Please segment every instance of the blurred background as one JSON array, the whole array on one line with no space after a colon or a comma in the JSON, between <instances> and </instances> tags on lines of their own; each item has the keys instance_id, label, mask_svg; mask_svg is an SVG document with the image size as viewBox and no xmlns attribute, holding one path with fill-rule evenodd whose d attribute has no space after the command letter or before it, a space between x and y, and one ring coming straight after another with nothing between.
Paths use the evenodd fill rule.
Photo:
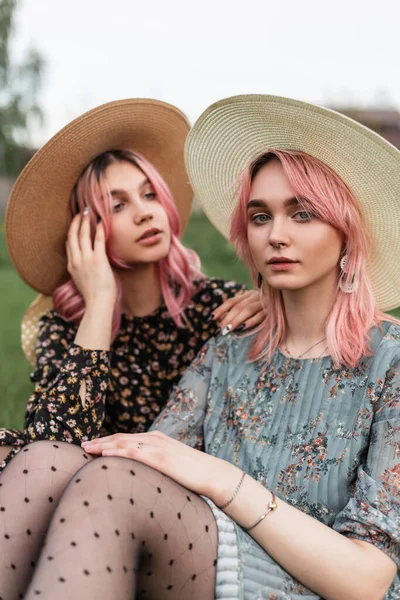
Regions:
<instances>
[{"instance_id":1,"label":"blurred background","mask_svg":"<svg viewBox=\"0 0 400 600\"><path fill-rule=\"evenodd\" d=\"M147 2L134 0L73 0L63 3L52 0L0 0L0 422L0 426L21 427L26 403L31 390L29 379L30 368L20 349L20 323L22 315L36 294L21 281L11 265L4 240L4 212L10 189L22 168L38 148L69 121L101 103L126 97L153 97L176 105L194 121L209 104L223 97L243 93L264 93L284 95L334 108L360 121L400 147L400 111L399 43L400 4L398 0L336 0L335 4L314 0L287 0L279 2L268 0L205 0L196 3L179 0L152 0ZM232 248L209 224L196 206L183 241L199 252L205 273L250 283L246 269L234 256Z\"/></svg>"}]
</instances>

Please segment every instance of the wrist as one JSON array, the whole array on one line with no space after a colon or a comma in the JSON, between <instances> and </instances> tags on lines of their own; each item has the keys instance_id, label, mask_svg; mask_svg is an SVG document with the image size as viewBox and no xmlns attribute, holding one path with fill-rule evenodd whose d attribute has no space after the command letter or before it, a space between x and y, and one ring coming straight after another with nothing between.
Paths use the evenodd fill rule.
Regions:
<instances>
[{"instance_id":1,"label":"wrist","mask_svg":"<svg viewBox=\"0 0 400 600\"><path fill-rule=\"evenodd\" d=\"M100 314L101 316L112 315L115 307L116 297L114 294L110 293L111 294L103 294L87 300L85 298L85 314L91 314L95 315Z\"/></svg>"},{"instance_id":2,"label":"wrist","mask_svg":"<svg viewBox=\"0 0 400 600\"><path fill-rule=\"evenodd\" d=\"M243 471L229 462L222 459L218 459L218 466L214 473L213 481L210 481L209 488L209 492L207 495L219 508L229 501L237 487L243 475Z\"/></svg>"}]
</instances>

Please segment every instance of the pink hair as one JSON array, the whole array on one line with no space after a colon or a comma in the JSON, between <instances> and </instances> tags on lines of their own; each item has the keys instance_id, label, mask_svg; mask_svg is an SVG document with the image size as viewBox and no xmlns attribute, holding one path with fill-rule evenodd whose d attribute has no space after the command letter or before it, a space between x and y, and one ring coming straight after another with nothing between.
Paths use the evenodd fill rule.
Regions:
<instances>
[{"instance_id":1,"label":"pink hair","mask_svg":"<svg viewBox=\"0 0 400 600\"><path fill-rule=\"evenodd\" d=\"M167 213L171 234L170 247L167 256L157 263L163 297L168 311L178 327L184 327L182 317L194 293L194 281L205 277L200 270L200 261L198 255L193 251L184 247L179 241L180 229L180 218L170 191L166 183L153 165L141 155L127 150L112 150L99 155L88 165L74 187L71 197L72 216L83 211L86 205L90 209L92 232L93 237L98 216L102 220L105 231L107 253L111 266L126 269L134 269L113 255L108 243L111 227L112 205L110 191L107 185L104 174L109 165L116 162L128 162L139 168L148 178L160 203ZM59 286L53 293L53 302L56 309L67 320L79 324L84 314L85 308L84 299L71 278L65 283ZM113 315L112 330L112 340L116 336L120 327L121 315L122 286L116 274L118 293Z\"/></svg>"},{"instance_id":2,"label":"pink hair","mask_svg":"<svg viewBox=\"0 0 400 600\"><path fill-rule=\"evenodd\" d=\"M302 206L323 221L331 224L344 234L344 252L347 256L346 272L343 276L343 283L359 282L357 292L349 294L344 293L338 288L337 296L326 323L326 335L328 347L335 366L342 364L354 368L363 356L371 355L369 333L371 327L378 325L384 320L399 322L377 309L366 267L366 261L370 251L370 241L356 200L339 176L326 165L317 159L303 152L297 151L286 151L269 148L252 162L239 178L238 202L232 216L231 229L231 241L235 244L238 254L250 267L253 280L257 282L257 270L250 252L247 235L247 205L249 201L252 181L259 170L271 160L279 160L295 194L301 201ZM270 361L277 348L285 340L287 325L282 292L264 285L262 294L267 316L257 330L257 334L250 347L249 359L253 361L262 358Z\"/></svg>"}]
</instances>

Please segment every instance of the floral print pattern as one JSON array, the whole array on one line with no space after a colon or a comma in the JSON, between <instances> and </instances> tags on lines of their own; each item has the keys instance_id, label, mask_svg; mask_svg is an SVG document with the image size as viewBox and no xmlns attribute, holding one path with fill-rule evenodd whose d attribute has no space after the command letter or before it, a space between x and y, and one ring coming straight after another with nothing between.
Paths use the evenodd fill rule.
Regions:
<instances>
[{"instance_id":1,"label":"floral print pattern","mask_svg":"<svg viewBox=\"0 0 400 600\"><path fill-rule=\"evenodd\" d=\"M270 364L248 363L247 352L251 337L236 335L210 340L186 372L166 407L152 426L192 446L203 447L209 453L235 464L295 507L344 535L371 543L387 554L400 567L400 326L386 322L371 331L372 357L364 358L356 368L334 368L330 357L315 359L290 359L277 350ZM236 530L236 542L240 557L240 577L244 600L264 598L314 600L319 597L298 583L283 569L247 534L232 522ZM391 600L399 599L400 579L398 574L385 598ZM226 514L220 526L226 528Z\"/></svg>"},{"instance_id":2,"label":"floral print pattern","mask_svg":"<svg viewBox=\"0 0 400 600\"><path fill-rule=\"evenodd\" d=\"M96 351L82 348L74 343L77 326L67 322L53 310L47 313L42 320L38 338L36 356L36 368L31 377L36 387L28 402L25 419L24 431L0 429L0 445L11 445L14 449L8 460L25 444L36 440L47 439L78 443L98 436L121 432L136 433L146 431L164 407L173 387L204 344L216 332L217 324L208 318L219 305L245 288L242 284L211 278L197 282L194 297L185 312L187 327L178 328L163 306L147 317L130 317L122 314L121 328L109 351ZM80 399L80 390L82 379L86 382L85 406Z\"/></svg>"}]
</instances>

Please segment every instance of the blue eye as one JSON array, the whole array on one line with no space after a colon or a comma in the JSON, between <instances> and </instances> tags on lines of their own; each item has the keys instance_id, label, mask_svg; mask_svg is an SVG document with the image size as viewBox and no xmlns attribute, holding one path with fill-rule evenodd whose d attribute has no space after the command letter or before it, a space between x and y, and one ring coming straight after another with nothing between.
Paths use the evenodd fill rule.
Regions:
<instances>
[{"instance_id":1,"label":"blue eye","mask_svg":"<svg viewBox=\"0 0 400 600\"><path fill-rule=\"evenodd\" d=\"M144 197L148 200L152 200L156 198L156 193L152 192L149 192L144 195Z\"/></svg>"},{"instance_id":2,"label":"blue eye","mask_svg":"<svg viewBox=\"0 0 400 600\"><path fill-rule=\"evenodd\" d=\"M264 213L256 213L258 214L254 214L251 218L251 221L258 225L262 224L269 221L270 219L269 215L268 215Z\"/></svg>"},{"instance_id":3,"label":"blue eye","mask_svg":"<svg viewBox=\"0 0 400 600\"><path fill-rule=\"evenodd\" d=\"M124 204L121 202L118 202L114 203L112 208L113 212L118 212L123 208Z\"/></svg>"},{"instance_id":4,"label":"blue eye","mask_svg":"<svg viewBox=\"0 0 400 600\"><path fill-rule=\"evenodd\" d=\"M300 211L296 213L295 213L294 217L299 221L307 222L311 220L313 220L312 219L314 215L311 213L307 211Z\"/></svg>"}]
</instances>

